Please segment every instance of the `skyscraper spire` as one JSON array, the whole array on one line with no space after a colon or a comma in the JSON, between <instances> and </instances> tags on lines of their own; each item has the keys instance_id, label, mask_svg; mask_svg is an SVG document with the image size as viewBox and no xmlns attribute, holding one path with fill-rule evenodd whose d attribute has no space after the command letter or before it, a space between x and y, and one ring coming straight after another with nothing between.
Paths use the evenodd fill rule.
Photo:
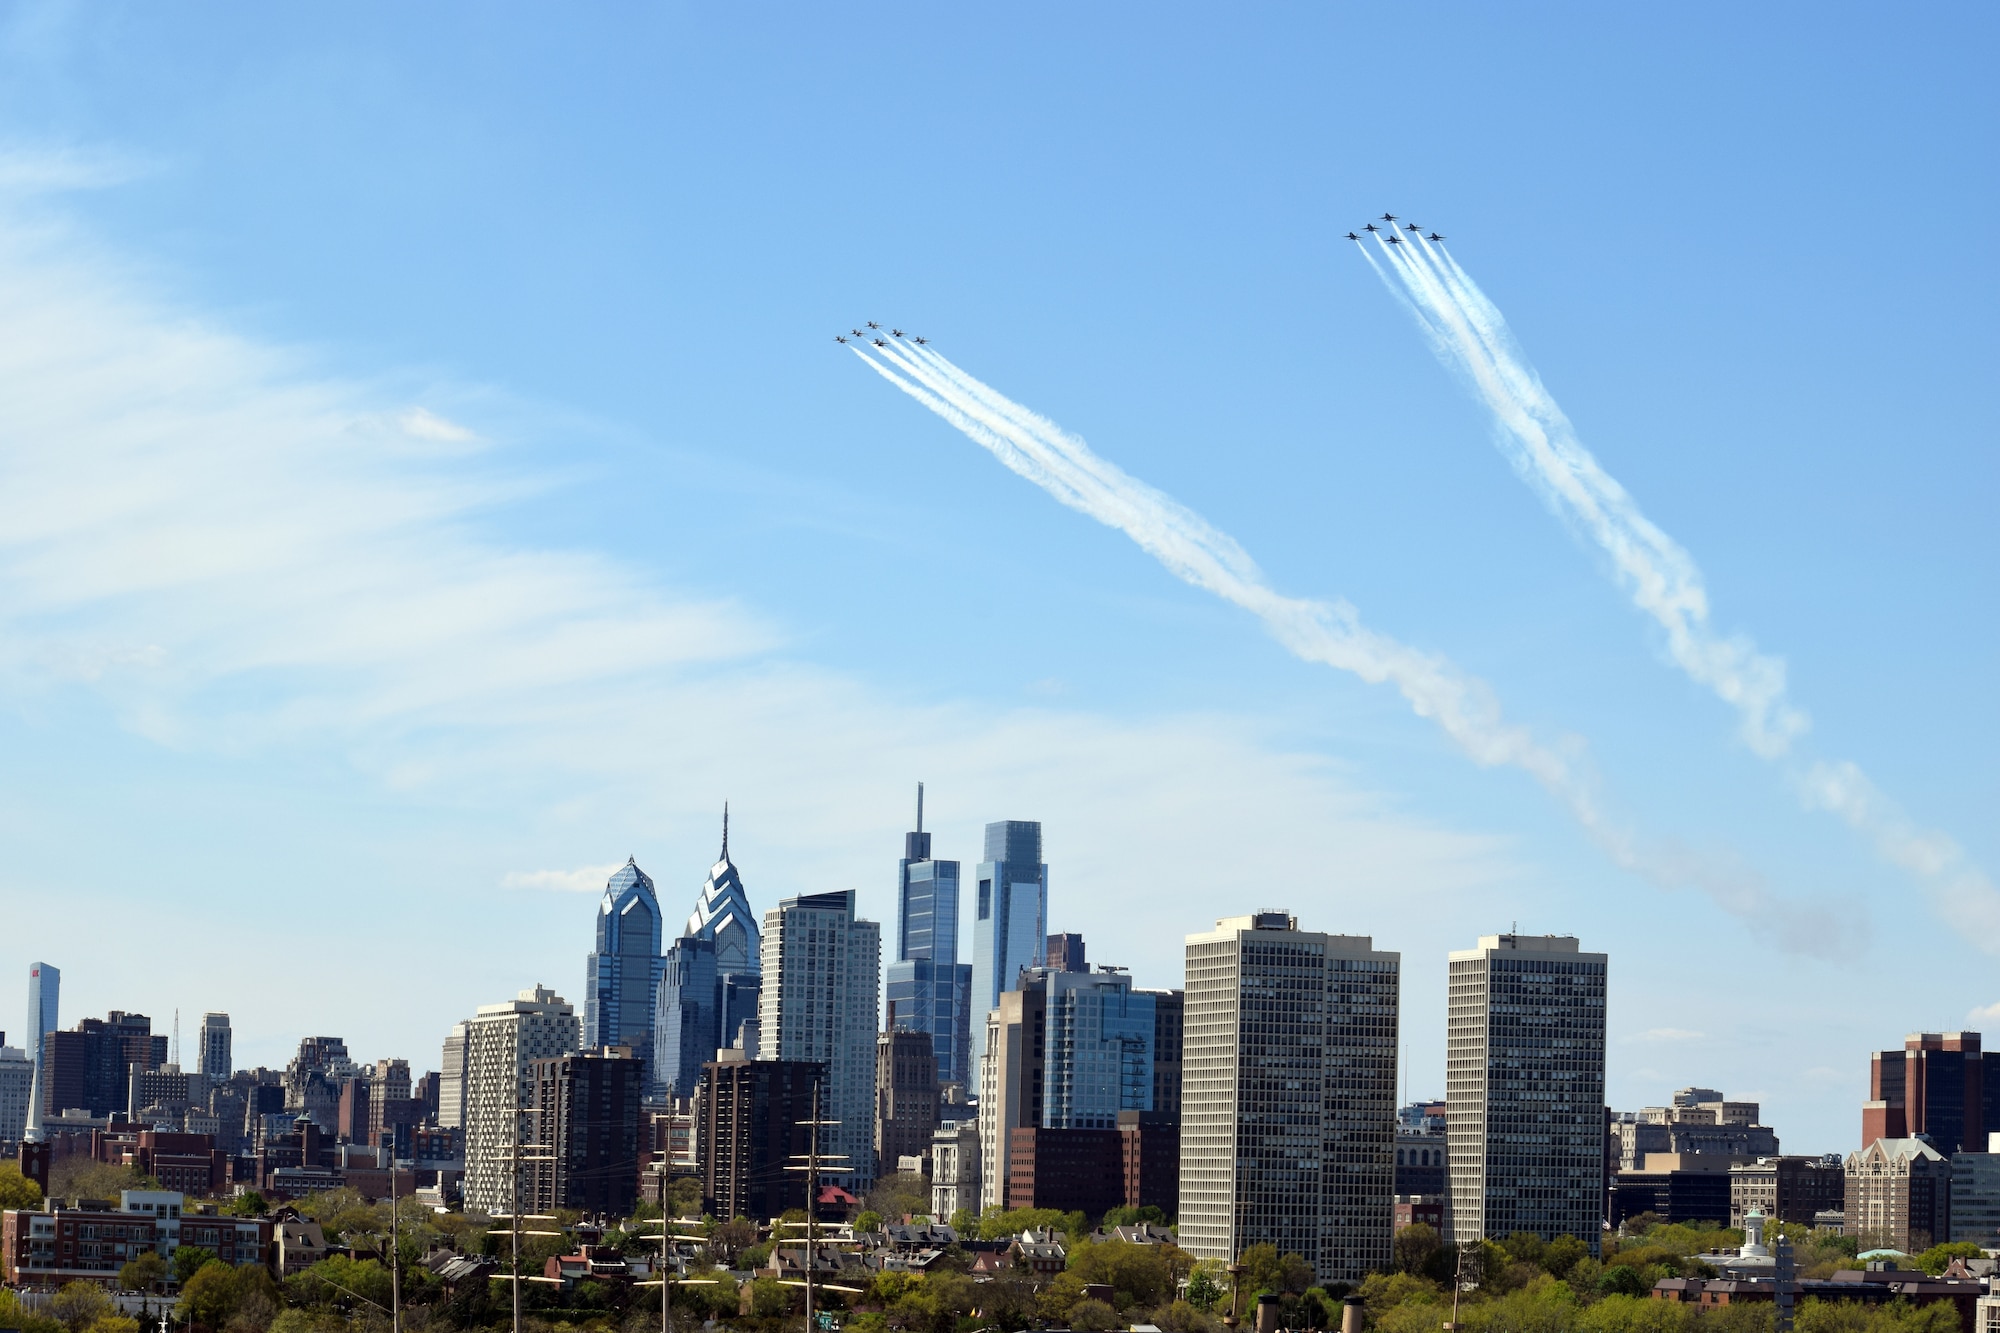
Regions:
<instances>
[{"instance_id":1,"label":"skyscraper spire","mask_svg":"<svg viewBox=\"0 0 2000 1333\"><path fill-rule=\"evenodd\" d=\"M923 832L923 804L924 784L920 781L917 786L915 831L919 833Z\"/></svg>"},{"instance_id":2,"label":"skyscraper spire","mask_svg":"<svg viewBox=\"0 0 2000 1333\"><path fill-rule=\"evenodd\" d=\"M728 803L725 799L722 828L722 842L720 860L726 862L728 858Z\"/></svg>"}]
</instances>

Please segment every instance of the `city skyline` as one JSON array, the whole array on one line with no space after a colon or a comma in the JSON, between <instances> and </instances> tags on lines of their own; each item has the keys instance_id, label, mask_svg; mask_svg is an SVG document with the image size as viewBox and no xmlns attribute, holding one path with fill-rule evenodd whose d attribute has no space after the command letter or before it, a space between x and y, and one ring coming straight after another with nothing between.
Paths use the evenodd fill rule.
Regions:
<instances>
[{"instance_id":1,"label":"city skyline","mask_svg":"<svg viewBox=\"0 0 2000 1333\"><path fill-rule=\"evenodd\" d=\"M1845 1146L1868 1052L2000 1019L1988 928L1816 808L1828 793L1754 753L1730 706L1664 666L1677 650L1492 450L1489 412L1460 392L1342 231L1387 210L1433 223L1512 328L1606 475L1698 562L1710 648L1743 634L1810 717L1810 755L1847 758L1976 867L2000 866L1990 573L2000 562L1982 305L1996 260L1975 246L1941 285L1874 240L1916 199L1948 223L1992 212L1982 66L2000 19L1976 9L1917 26L1849 7L1803 29L1774 12L1459 13L1419 63L1391 12L1162 13L1138 31L1102 12L1049 17L595 13L563 26L446 6L409 20L338 25L305 11L223 26L118 6L19 11L0 22L0 718L10 856L0 871L0 976L43 958L64 969L63 1014L230 1012L235 1064L283 1066L302 1033L341 1031L355 1052L423 1059L474 1006L542 982L583 1008L584 912L629 856L659 880L671 923L714 852L714 811L733 798L753 906L837 890L889 930L910 785L928 781L935 854L973 872L992 818L1045 821L1052 930L1079 932L1147 988L1176 985L1184 934L1269 900L1403 954L1410 1093L1443 1090L1447 954L1481 933L1573 934L1607 950L1607 1099L1631 1107L1693 1082L1756 1096L1800 1148ZM1299 663L1249 615L1196 590L864 374L827 335L867 317L904 327L1232 537L1288 598L1334 607L1489 684L1509 717L1600 780L1604 837L1589 836L1521 772L1468 760L1388 688ZM271 979L308 948L328 904L385 938L354 953L343 1002ZM1932 958L1891 1015L1828 1023L1824 997L1891 965L1886 939L1921 929ZM860 88L893 90L906 139L894 150L854 128ZM1635 848L1702 871L1707 892L1664 890L1616 853ZM79 944L79 904L129 926ZM21 1045L20 983L0 994L0 1029ZM1393 136L1358 108L1408 105ZM1747 923L1717 902L1787 903Z\"/></svg>"}]
</instances>

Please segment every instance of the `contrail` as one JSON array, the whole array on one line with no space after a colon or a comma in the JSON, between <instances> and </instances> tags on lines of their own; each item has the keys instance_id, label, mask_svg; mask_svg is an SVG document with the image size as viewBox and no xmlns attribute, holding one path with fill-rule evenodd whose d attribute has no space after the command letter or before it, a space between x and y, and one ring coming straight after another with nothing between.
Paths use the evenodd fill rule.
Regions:
<instances>
[{"instance_id":1,"label":"contrail","mask_svg":"<svg viewBox=\"0 0 2000 1333\"><path fill-rule=\"evenodd\" d=\"M1449 253L1412 230L1397 245L1375 238L1387 266L1363 248L1363 254L1413 316L1443 364L1462 378L1493 415L1499 447L1554 512L1582 530L1604 551L1633 602L1664 629L1669 652L1682 671L1736 709L1744 742L1767 761L1784 758L1809 725L1805 714L1787 700L1784 661L1760 652L1745 637L1720 635L1711 625L1705 581L1692 555L1643 514L1636 502L1585 447L1519 346L1498 309ZM2000 892L1951 838L1919 829L1851 763L1817 763L1792 774L1808 806L1834 812L1874 842L1880 856L1930 881L1940 909L1960 924L1985 923L1970 933L1986 951L2000 953Z\"/></svg>"},{"instance_id":2,"label":"contrail","mask_svg":"<svg viewBox=\"0 0 2000 1333\"><path fill-rule=\"evenodd\" d=\"M1526 728L1506 721L1491 688L1438 655L1427 653L1365 627L1351 604L1291 598L1274 590L1244 548L1192 510L1096 454L1084 441L994 390L929 348L885 340L880 348L848 344L863 362L1060 502L1124 533L1181 579L1252 613L1294 656L1351 673L1372 684L1392 683L1418 715L1433 720L1474 761L1485 766L1508 765L1528 773L1560 802L1617 864L1669 888L1693 886L1795 950L1834 953L1845 947L1835 928L1802 922L1795 907L1772 898L1753 875L1673 847L1652 846L1605 815L1579 746L1544 744Z\"/></svg>"}]
</instances>

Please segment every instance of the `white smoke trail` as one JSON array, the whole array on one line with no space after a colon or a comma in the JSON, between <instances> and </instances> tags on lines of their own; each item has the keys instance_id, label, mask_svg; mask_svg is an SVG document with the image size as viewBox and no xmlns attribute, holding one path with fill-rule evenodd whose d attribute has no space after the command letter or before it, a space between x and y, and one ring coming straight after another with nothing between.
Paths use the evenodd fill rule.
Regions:
<instances>
[{"instance_id":1,"label":"white smoke trail","mask_svg":"<svg viewBox=\"0 0 2000 1333\"><path fill-rule=\"evenodd\" d=\"M1546 745L1521 726L1505 721L1491 689L1438 655L1426 653L1364 627L1352 605L1291 598L1274 591L1244 548L1188 508L1097 455L1083 440L1007 398L930 349L891 342L874 352L852 347L866 364L1062 503L1124 533L1178 577L1252 613L1293 655L1396 687L1417 715L1434 720L1475 763L1520 768L1553 794L1617 864L1667 887L1693 886L1795 950L1829 955L1846 947L1838 928L1801 920L1795 909L1771 897L1754 875L1681 849L1648 845L1601 810L1580 744Z\"/></svg>"},{"instance_id":2,"label":"white smoke trail","mask_svg":"<svg viewBox=\"0 0 2000 1333\"><path fill-rule=\"evenodd\" d=\"M1518 471L1559 515L1581 527L1605 552L1635 604L1665 630L1669 651L1683 671L1737 709L1745 742L1767 761L1782 758L1809 725L1804 714L1787 700L1783 660L1759 653L1746 638L1721 636L1710 626L1705 582L1691 555L1642 513L1630 494L1598 464L1528 362L1500 311L1448 252L1412 233L1401 246L1378 242L1388 268L1366 255L1392 292L1411 312L1442 362L1462 377L1494 416L1501 448ZM1941 833L1920 830L1851 763L1819 763L1793 775L1808 806L1833 812L1872 841L1883 858L1929 881L1940 911L1960 924L1985 923L1970 934L1988 952L2000 953L2000 893L1956 843Z\"/></svg>"}]
</instances>

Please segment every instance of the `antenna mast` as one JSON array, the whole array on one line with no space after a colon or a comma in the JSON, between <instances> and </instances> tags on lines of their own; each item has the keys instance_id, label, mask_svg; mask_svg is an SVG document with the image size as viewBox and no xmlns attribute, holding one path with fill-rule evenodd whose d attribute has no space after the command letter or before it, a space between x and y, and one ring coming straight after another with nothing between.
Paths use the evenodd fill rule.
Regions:
<instances>
[{"instance_id":1,"label":"antenna mast","mask_svg":"<svg viewBox=\"0 0 2000 1333\"><path fill-rule=\"evenodd\" d=\"M916 812L916 820L915 831L919 833L923 832L923 808L924 784L920 781L917 785Z\"/></svg>"}]
</instances>

